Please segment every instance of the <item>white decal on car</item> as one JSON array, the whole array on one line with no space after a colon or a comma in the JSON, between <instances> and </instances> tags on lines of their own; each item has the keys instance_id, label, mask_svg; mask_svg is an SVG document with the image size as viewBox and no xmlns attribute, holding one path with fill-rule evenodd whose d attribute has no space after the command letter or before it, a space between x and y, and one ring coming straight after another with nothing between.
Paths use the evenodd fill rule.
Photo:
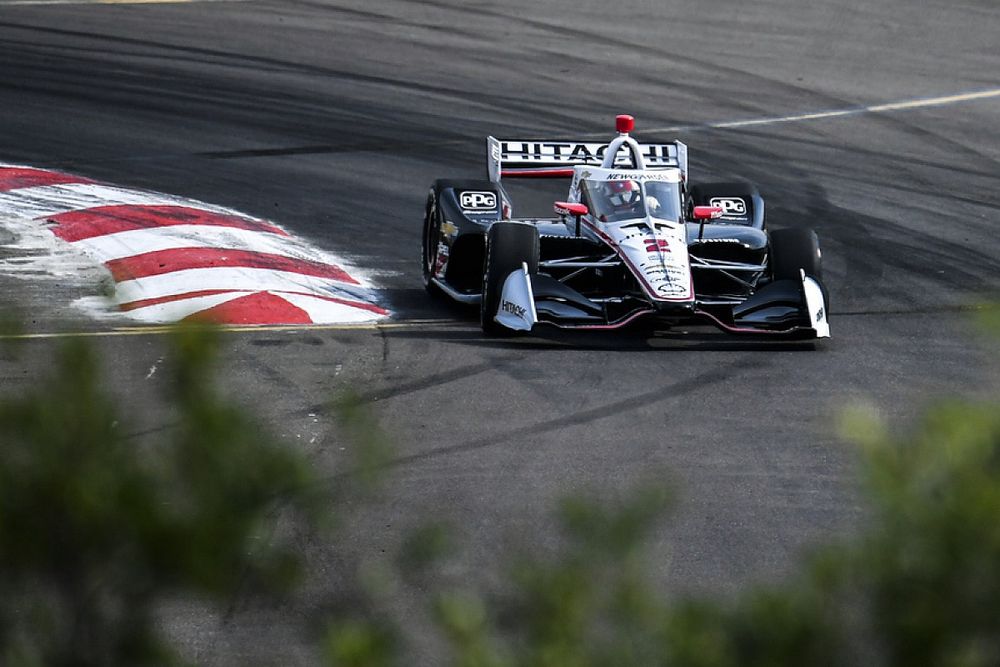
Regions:
<instances>
[{"instance_id":1,"label":"white decal on car","mask_svg":"<svg viewBox=\"0 0 1000 667\"><path fill-rule=\"evenodd\" d=\"M473 211L482 211L495 210L497 206L497 198L494 192L465 191L460 194L460 205L464 210Z\"/></svg>"},{"instance_id":2,"label":"white decal on car","mask_svg":"<svg viewBox=\"0 0 1000 667\"><path fill-rule=\"evenodd\" d=\"M747 212L746 202L742 198L732 197L715 197L710 200L710 205L722 208L723 212L723 217L732 216L745 216Z\"/></svg>"}]
</instances>

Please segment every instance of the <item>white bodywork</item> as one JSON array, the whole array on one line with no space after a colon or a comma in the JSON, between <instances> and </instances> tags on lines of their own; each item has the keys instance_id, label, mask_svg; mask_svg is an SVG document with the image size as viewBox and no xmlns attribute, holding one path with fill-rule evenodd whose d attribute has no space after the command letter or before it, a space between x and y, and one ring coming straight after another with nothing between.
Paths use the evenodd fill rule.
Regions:
<instances>
[{"instance_id":1,"label":"white bodywork","mask_svg":"<svg viewBox=\"0 0 1000 667\"><path fill-rule=\"evenodd\" d=\"M497 314L495 316L495 321L510 329L518 331L530 331L537 321L537 313L535 307L528 267L526 263L522 263L522 268L511 273L504 282Z\"/></svg>"},{"instance_id":2,"label":"white bodywork","mask_svg":"<svg viewBox=\"0 0 1000 667\"><path fill-rule=\"evenodd\" d=\"M589 215L582 218L584 229L609 245L630 268L649 298L655 301L678 302L692 302L695 298L684 222L647 216L622 221L602 222ZM671 168L653 171L576 167L569 200L579 201L580 179L651 181L663 181L680 184L680 170Z\"/></svg>"},{"instance_id":3,"label":"white bodywork","mask_svg":"<svg viewBox=\"0 0 1000 667\"><path fill-rule=\"evenodd\" d=\"M500 183L504 169L539 169L585 165L592 166L603 166L611 158L616 166L628 166L631 162L627 150L623 150L618 137L609 144L573 141L499 140L491 136L487 138L488 169L490 180L495 183ZM664 143L639 143L629 139L637 148L647 168L660 169L670 167L677 168L687 179L688 163L688 154L686 145L679 141Z\"/></svg>"},{"instance_id":4,"label":"white bodywork","mask_svg":"<svg viewBox=\"0 0 1000 667\"><path fill-rule=\"evenodd\" d=\"M623 229L624 225L620 223L605 226L605 231L610 239L608 243L618 252L620 257L631 267L640 284L651 299L658 301L681 302L691 302L695 299L684 226L655 221L651 226L640 230L635 228Z\"/></svg>"},{"instance_id":5,"label":"white bodywork","mask_svg":"<svg viewBox=\"0 0 1000 667\"><path fill-rule=\"evenodd\" d=\"M810 320L810 326L815 331L817 339L830 337L830 330L827 315L828 315L822 290L816 280L806 275L804 271L800 271L806 303L806 307Z\"/></svg>"}]
</instances>

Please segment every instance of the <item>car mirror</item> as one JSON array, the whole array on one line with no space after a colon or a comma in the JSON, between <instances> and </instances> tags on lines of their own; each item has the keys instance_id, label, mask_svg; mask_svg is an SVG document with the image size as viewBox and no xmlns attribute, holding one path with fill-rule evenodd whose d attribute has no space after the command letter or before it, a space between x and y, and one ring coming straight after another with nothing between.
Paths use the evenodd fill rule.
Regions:
<instances>
[{"instance_id":1,"label":"car mirror","mask_svg":"<svg viewBox=\"0 0 1000 667\"><path fill-rule=\"evenodd\" d=\"M589 212L588 207L584 204L580 203L558 202L554 202L554 211L560 216L574 215L576 222L575 232L576 236L580 236L581 232L581 218Z\"/></svg>"},{"instance_id":2,"label":"car mirror","mask_svg":"<svg viewBox=\"0 0 1000 667\"><path fill-rule=\"evenodd\" d=\"M581 203L555 202L554 206L554 210L556 214L565 216L566 215L582 216L587 215L589 211L587 206Z\"/></svg>"},{"instance_id":3,"label":"car mirror","mask_svg":"<svg viewBox=\"0 0 1000 667\"><path fill-rule=\"evenodd\" d=\"M719 219L723 214L723 210L721 207L713 206L695 206L693 209L693 219L700 221Z\"/></svg>"}]
</instances>

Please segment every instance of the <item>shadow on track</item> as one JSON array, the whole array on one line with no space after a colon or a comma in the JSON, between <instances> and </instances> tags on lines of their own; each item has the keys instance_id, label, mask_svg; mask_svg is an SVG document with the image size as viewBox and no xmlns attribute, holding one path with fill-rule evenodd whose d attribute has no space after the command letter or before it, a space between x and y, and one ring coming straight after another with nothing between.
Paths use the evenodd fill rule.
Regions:
<instances>
[{"instance_id":1,"label":"shadow on track","mask_svg":"<svg viewBox=\"0 0 1000 667\"><path fill-rule=\"evenodd\" d=\"M491 338L483 336L478 323L478 307L456 303L442 296L429 295L420 289L386 291L392 301L408 304L396 313L403 319L450 319L466 327L447 330L436 329L402 329L386 330L384 335L390 338L419 339L435 340L477 347L523 351L535 350L573 349L583 351L675 352L694 351L763 352L812 351L817 349L816 341L756 336L752 337L727 335L710 326L692 326L670 330L658 330L648 324L639 323L614 331L592 331L570 330L542 326L530 335L515 335L508 338Z\"/></svg>"},{"instance_id":2,"label":"shadow on track","mask_svg":"<svg viewBox=\"0 0 1000 667\"><path fill-rule=\"evenodd\" d=\"M476 326L467 330L444 331L434 330L394 330L385 332L387 336L393 338L430 339L476 347L519 351L569 349L583 351L650 352L684 352L707 351L736 352L801 352L822 349L813 341L789 340L770 340L735 338L722 333L687 333L655 332L639 330L621 330L617 332L584 332L553 329L549 332L506 338L486 338Z\"/></svg>"}]
</instances>

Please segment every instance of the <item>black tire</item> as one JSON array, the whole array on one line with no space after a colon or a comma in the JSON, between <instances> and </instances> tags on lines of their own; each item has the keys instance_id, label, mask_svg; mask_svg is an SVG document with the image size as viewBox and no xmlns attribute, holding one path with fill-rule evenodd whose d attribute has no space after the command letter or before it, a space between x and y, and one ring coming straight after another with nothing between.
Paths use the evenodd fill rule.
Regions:
<instances>
[{"instance_id":1,"label":"black tire","mask_svg":"<svg viewBox=\"0 0 1000 667\"><path fill-rule=\"evenodd\" d=\"M772 278L776 280L792 279L799 280L801 269L808 275L822 281L822 263L818 237L812 229L783 229L770 232L770 255L769 260Z\"/></svg>"},{"instance_id":2,"label":"black tire","mask_svg":"<svg viewBox=\"0 0 1000 667\"><path fill-rule=\"evenodd\" d=\"M422 241L422 259L421 257L423 282L426 290L432 294L439 294L439 289L431 280L433 273L434 266L437 260L438 245L440 236L440 214L437 204L437 193L433 187L427 197L423 226Z\"/></svg>"},{"instance_id":3,"label":"black tire","mask_svg":"<svg viewBox=\"0 0 1000 667\"><path fill-rule=\"evenodd\" d=\"M521 268L522 263L527 263L529 274L537 273L539 258L539 237L537 228L533 225L513 222L497 222L492 225L487 234L487 245L484 266L484 274L481 307L481 325L484 333L491 336L505 336L515 333L493 320L499 306L504 282L511 272Z\"/></svg>"}]
</instances>

